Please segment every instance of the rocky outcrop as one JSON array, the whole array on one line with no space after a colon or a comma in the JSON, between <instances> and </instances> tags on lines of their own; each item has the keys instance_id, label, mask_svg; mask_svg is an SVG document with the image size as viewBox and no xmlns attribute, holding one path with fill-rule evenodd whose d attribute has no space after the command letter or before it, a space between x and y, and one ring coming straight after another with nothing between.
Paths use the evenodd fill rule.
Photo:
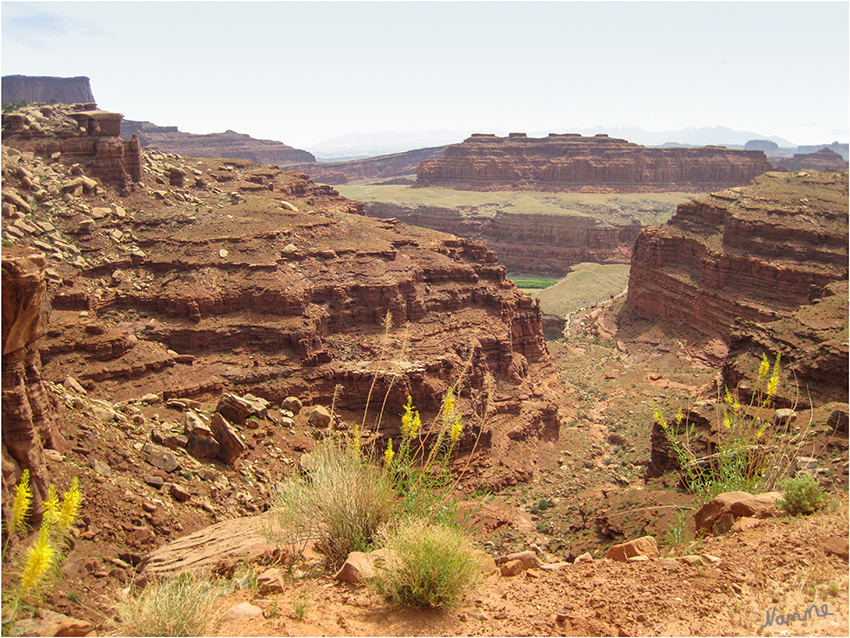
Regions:
<instances>
[{"instance_id":1,"label":"rocky outcrop","mask_svg":"<svg viewBox=\"0 0 850 638\"><path fill-rule=\"evenodd\" d=\"M229 130L222 133L198 134L179 132L176 127L161 127L145 122L132 121L122 128L121 136L127 140L137 137L141 146L163 153L174 153L190 157L247 159L260 164L291 165L316 162L314 156L309 152L291 147L278 141L258 139Z\"/></svg>"},{"instance_id":2,"label":"rocky outcrop","mask_svg":"<svg viewBox=\"0 0 850 638\"><path fill-rule=\"evenodd\" d=\"M393 221L365 217L361 205L341 197L330 186L313 183L306 175L242 160L186 159L143 151L143 186L125 194L87 177L63 193L66 167L59 158L4 146L4 239L20 245L42 246L48 257L49 298L55 307L48 333L40 345L46 379L60 383L70 375L88 391L90 400L103 397L113 404L151 394L166 400L249 393L276 406L295 395L308 405L336 406L332 426L342 428L369 413L363 444L381 447L388 437L398 437L399 419L381 415L400 414L409 394L424 416L437 410L448 389L463 380L458 406L467 425L456 448L461 454L557 438L559 430L556 377L543 336L541 308L507 280L505 268L483 244ZM477 477L488 467L496 484L504 472L529 478L530 470L506 465L490 468L484 460ZM202 428L191 427L199 456L218 455ZM38 206L29 184L48 193L50 206ZM9 137L14 145L32 141Z\"/></svg>"},{"instance_id":3,"label":"rocky outcrop","mask_svg":"<svg viewBox=\"0 0 850 638\"><path fill-rule=\"evenodd\" d=\"M483 242L496 253L509 272L553 276L565 276L574 265L584 262L605 263L628 263L631 248L641 228L640 224L617 225L586 215L560 215L513 213L508 210L500 210L494 214L491 210L462 210L428 206L408 206L378 202L366 203L366 211L369 216L388 219L394 218L406 223L458 235L476 241Z\"/></svg>"},{"instance_id":4,"label":"rocky outcrop","mask_svg":"<svg viewBox=\"0 0 850 638\"><path fill-rule=\"evenodd\" d=\"M800 153L796 154L791 158L782 158L784 157L771 158L771 162L776 166L785 168L791 171L798 171L806 169L820 171L836 171L848 169L848 162L839 154L827 148L823 148L811 153Z\"/></svg>"},{"instance_id":5,"label":"rocky outcrop","mask_svg":"<svg viewBox=\"0 0 850 638\"><path fill-rule=\"evenodd\" d=\"M46 76L34 76L12 75L2 77L2 103L40 103L44 104L55 103L73 104L78 103L94 103L95 101L90 84L90 78L83 76L66 78Z\"/></svg>"},{"instance_id":6,"label":"rocky outcrop","mask_svg":"<svg viewBox=\"0 0 850 638\"><path fill-rule=\"evenodd\" d=\"M737 318L765 323L789 316L801 305L809 303L812 291L848 277L848 175L844 173L801 172L796 174L773 172L758 177L746 187L729 189L680 205L675 216L665 226L643 229L634 245L627 301L637 313L646 318L666 318L681 321L703 333L728 337Z\"/></svg>"},{"instance_id":7,"label":"rocky outcrop","mask_svg":"<svg viewBox=\"0 0 850 638\"><path fill-rule=\"evenodd\" d=\"M82 177L85 173L104 182L117 185L122 192L126 193L142 181L142 163L141 150L138 139L122 140L119 136L123 114L92 110L93 104L61 105L39 107L31 106L4 113L2 117L3 143L22 151L31 152L54 161L61 160L69 166L78 165L68 172L74 177ZM28 190L37 191L31 181L24 186ZM97 185L80 183L91 192ZM50 193L46 190L39 201L44 201Z\"/></svg>"},{"instance_id":8,"label":"rocky outcrop","mask_svg":"<svg viewBox=\"0 0 850 638\"><path fill-rule=\"evenodd\" d=\"M47 493L49 478L43 452L45 447L63 451L65 442L52 418L52 405L42 381L42 367L37 343L46 331L49 308L45 272L46 259L42 253L29 248L4 248L2 264L2 491L4 508L8 504L23 470L29 470L33 487L35 510Z\"/></svg>"},{"instance_id":9,"label":"rocky outcrop","mask_svg":"<svg viewBox=\"0 0 850 638\"><path fill-rule=\"evenodd\" d=\"M361 182L380 182L385 183L399 177L415 175L421 161L440 158L447 146L440 147L426 148L358 160L335 162L317 162L295 165L288 168L306 173L315 181L334 185Z\"/></svg>"},{"instance_id":10,"label":"rocky outcrop","mask_svg":"<svg viewBox=\"0 0 850 638\"><path fill-rule=\"evenodd\" d=\"M592 192L631 192L702 191L744 184L757 175L774 169L762 151L731 150L724 147L680 148L647 148L602 134L592 137L583 137L577 134L550 134L548 138L530 138L521 133L512 133L507 139L492 135L476 134L459 144L449 146L441 158L421 162L417 176L417 184L488 190L510 189L569 190Z\"/></svg>"},{"instance_id":11,"label":"rocky outcrop","mask_svg":"<svg viewBox=\"0 0 850 638\"><path fill-rule=\"evenodd\" d=\"M781 381L778 386L777 404L806 408L831 402L848 402L848 356L848 281L841 281L828 285L810 305L803 305L787 318L764 324L742 322L735 326L730 338L730 350L723 367L724 382L728 387L749 388L757 387L757 372L761 356L765 354L771 362L779 353L781 365Z\"/></svg>"}]
</instances>

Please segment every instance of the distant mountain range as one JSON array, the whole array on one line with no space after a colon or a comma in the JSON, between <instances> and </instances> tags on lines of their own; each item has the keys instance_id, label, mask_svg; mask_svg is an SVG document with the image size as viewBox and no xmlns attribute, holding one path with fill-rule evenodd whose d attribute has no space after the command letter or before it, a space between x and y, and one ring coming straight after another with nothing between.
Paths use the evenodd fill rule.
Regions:
<instances>
[{"instance_id":1,"label":"distant mountain range","mask_svg":"<svg viewBox=\"0 0 850 638\"><path fill-rule=\"evenodd\" d=\"M340 161L402 152L414 149L439 146L461 142L475 132L492 133L505 137L510 131L494 130L422 130L410 132L384 131L373 133L356 133L335 137L306 148L320 161ZM784 148L797 147L794 143L776 136L766 136L752 131L737 131L723 126L689 127L675 131L653 132L635 127L615 127L597 126L590 128L556 129L545 131L524 131L531 137L545 137L550 133L577 133L588 136L603 133L645 146L661 146L670 145L693 146L719 145L743 147L749 140L769 140Z\"/></svg>"}]
</instances>

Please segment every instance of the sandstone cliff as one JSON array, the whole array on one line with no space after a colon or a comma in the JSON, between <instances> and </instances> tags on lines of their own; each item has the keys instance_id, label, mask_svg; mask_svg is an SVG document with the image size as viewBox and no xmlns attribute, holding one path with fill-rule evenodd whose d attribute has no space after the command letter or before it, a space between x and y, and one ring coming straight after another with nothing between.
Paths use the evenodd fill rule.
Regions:
<instances>
[{"instance_id":1,"label":"sandstone cliff","mask_svg":"<svg viewBox=\"0 0 850 638\"><path fill-rule=\"evenodd\" d=\"M423 185L435 185L475 189L534 189L635 192L702 191L744 184L757 175L774 169L762 151L742 151L716 147L692 148L647 148L602 134L592 137L569 134L550 134L548 138L529 138L523 133L513 133L507 139L492 135L476 134L459 144L449 146L441 158L421 162L416 183Z\"/></svg>"},{"instance_id":2,"label":"sandstone cliff","mask_svg":"<svg viewBox=\"0 0 850 638\"><path fill-rule=\"evenodd\" d=\"M122 137L129 139L136 135L142 146L164 153L174 153L191 157L248 159L257 163L282 165L310 163L316 162L314 156L309 152L294 148L277 141L258 139L229 130L222 133L198 134L179 132L176 127L161 127L145 122L132 121L126 126L122 126Z\"/></svg>"},{"instance_id":3,"label":"sandstone cliff","mask_svg":"<svg viewBox=\"0 0 850 638\"><path fill-rule=\"evenodd\" d=\"M553 276L565 276L575 264L584 262L605 263L628 263L631 247L641 229L641 224L617 225L586 215L556 215L517 213L501 210L462 210L428 206L407 206L385 203L373 202L366 205L368 215L380 218L395 218L407 223L454 234L484 243L497 254L509 272Z\"/></svg>"},{"instance_id":4,"label":"sandstone cliff","mask_svg":"<svg viewBox=\"0 0 850 638\"><path fill-rule=\"evenodd\" d=\"M642 230L633 250L628 296L629 305L642 317L676 319L704 333L728 336L736 319L768 322L790 316L800 305L809 303L812 292L848 277L848 173L801 172L796 174L772 172L758 177L745 187L729 189L680 205L675 216L664 226Z\"/></svg>"},{"instance_id":5,"label":"sandstone cliff","mask_svg":"<svg viewBox=\"0 0 850 638\"><path fill-rule=\"evenodd\" d=\"M478 243L389 220L365 217L362 205L342 198L329 186L315 184L305 175L243 160L188 159L141 151L142 181L126 192L106 181L91 180L84 172L95 165L96 153L88 157L45 154L47 137L7 135L3 149L4 203L3 239L16 245L35 247L47 256L48 297L54 309L46 336L39 344L46 379L57 384L72 376L89 392L88 400L135 401L152 392L162 399L218 397L224 390L254 394L278 405L292 394L311 404L334 404L345 422L359 421L371 396L365 443L382 444L388 436L398 436L398 418L385 417L378 428L379 396L389 414L399 415L408 394L425 414L437 410L443 395L463 372L464 388L459 404L469 423L460 444L461 451L514 448L557 437L559 424L555 374L543 336L540 307L513 286L493 253ZM492 486L529 478L529 470L519 461L496 464L477 457L479 480ZM487 421L480 419L487 400L487 375L495 377L495 393ZM71 185L82 170L80 188Z\"/></svg>"},{"instance_id":6,"label":"sandstone cliff","mask_svg":"<svg viewBox=\"0 0 850 638\"><path fill-rule=\"evenodd\" d=\"M3 104L24 102L29 103L62 103L66 104L83 103L95 103L90 84L90 79L84 76L65 78L60 77L12 75L2 77L2 100Z\"/></svg>"},{"instance_id":7,"label":"sandstone cliff","mask_svg":"<svg viewBox=\"0 0 850 638\"><path fill-rule=\"evenodd\" d=\"M338 162L317 162L295 165L288 167L292 170L302 171L310 176L313 180L333 185L360 182L384 182L398 177L415 175L421 161L439 158L445 150L445 146L425 148L399 153L363 159Z\"/></svg>"}]
</instances>

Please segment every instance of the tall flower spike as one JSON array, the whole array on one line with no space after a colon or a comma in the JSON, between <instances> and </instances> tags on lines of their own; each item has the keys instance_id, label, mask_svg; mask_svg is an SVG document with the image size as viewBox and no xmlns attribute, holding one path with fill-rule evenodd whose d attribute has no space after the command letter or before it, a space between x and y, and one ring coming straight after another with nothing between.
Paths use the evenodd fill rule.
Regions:
<instances>
[{"instance_id":1,"label":"tall flower spike","mask_svg":"<svg viewBox=\"0 0 850 638\"><path fill-rule=\"evenodd\" d=\"M25 469L16 488L16 494L12 509L12 528L19 530L22 533L26 531L25 520L29 513L33 496L31 488L29 484L29 470Z\"/></svg>"},{"instance_id":2,"label":"tall flower spike","mask_svg":"<svg viewBox=\"0 0 850 638\"><path fill-rule=\"evenodd\" d=\"M767 389L767 395L768 399L772 398L776 393L778 388L780 367L780 354L777 354L770 379L769 378Z\"/></svg>"},{"instance_id":3,"label":"tall flower spike","mask_svg":"<svg viewBox=\"0 0 850 638\"><path fill-rule=\"evenodd\" d=\"M63 532L68 530L76 518L81 504L81 495L79 491L77 477L73 477L70 488L63 495L63 504L58 516L58 531Z\"/></svg>"},{"instance_id":4,"label":"tall flower spike","mask_svg":"<svg viewBox=\"0 0 850 638\"><path fill-rule=\"evenodd\" d=\"M392 438L389 438L387 447L385 453L385 463L388 467L392 462L394 455Z\"/></svg>"},{"instance_id":5,"label":"tall flower spike","mask_svg":"<svg viewBox=\"0 0 850 638\"><path fill-rule=\"evenodd\" d=\"M770 370L770 364L767 358L766 353L763 353L762 359L759 368L758 375L758 379L761 380L765 378L768 374Z\"/></svg>"},{"instance_id":6,"label":"tall flower spike","mask_svg":"<svg viewBox=\"0 0 850 638\"><path fill-rule=\"evenodd\" d=\"M49 487L48 498L43 504L45 512L44 514L44 518L51 526L58 522L59 508L59 498L55 486L51 483Z\"/></svg>"},{"instance_id":7,"label":"tall flower spike","mask_svg":"<svg viewBox=\"0 0 850 638\"><path fill-rule=\"evenodd\" d=\"M55 552L50 540L50 526L45 520L41 527L37 540L27 551L26 557L20 584L21 592L25 593L37 586L45 579L54 560Z\"/></svg>"},{"instance_id":8,"label":"tall flower spike","mask_svg":"<svg viewBox=\"0 0 850 638\"><path fill-rule=\"evenodd\" d=\"M450 435L450 439L453 446L458 440L462 432L463 427L462 420L460 415L458 415L452 427Z\"/></svg>"}]
</instances>

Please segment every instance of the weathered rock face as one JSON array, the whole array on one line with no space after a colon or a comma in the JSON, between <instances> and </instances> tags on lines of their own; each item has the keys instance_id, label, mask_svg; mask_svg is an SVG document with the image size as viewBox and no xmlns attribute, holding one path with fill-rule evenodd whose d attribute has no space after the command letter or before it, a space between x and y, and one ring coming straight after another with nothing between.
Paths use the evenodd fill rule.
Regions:
<instances>
[{"instance_id":1,"label":"weathered rock face","mask_svg":"<svg viewBox=\"0 0 850 638\"><path fill-rule=\"evenodd\" d=\"M315 181L333 185L360 182L386 181L396 177L414 175L420 163L425 160L440 158L447 147L442 147L424 148L415 150L359 160L336 162L315 162L291 166L290 169L301 171L307 174Z\"/></svg>"},{"instance_id":2,"label":"weathered rock face","mask_svg":"<svg viewBox=\"0 0 850 638\"><path fill-rule=\"evenodd\" d=\"M89 392L88 400L131 401L152 393L164 399L215 397L226 391L257 396L279 406L288 396L299 396L306 405L335 405L334 427L361 420L368 404L367 439L380 447L387 436L397 437L401 409L409 394L423 414L436 412L446 391L464 377L459 406L468 423L456 449L462 453L557 438L559 427L555 372L544 340L540 307L507 280L504 266L481 244L390 220L376 220L363 215L363 206L340 197L330 186L314 184L307 176L241 160L188 159L143 151L144 185L122 195L109 185L63 189L65 165L35 152L4 147L4 238L21 245L39 246L48 256L49 297L54 308L48 333L40 345L46 379L62 383L70 374ZM526 455L517 453L518 463L492 467L492 480L480 466L476 476L494 483L530 477ZM41 207L28 184L61 194ZM487 420L481 418L490 393L489 375L495 379ZM382 405L386 416L377 428Z\"/></svg>"},{"instance_id":3,"label":"weathered rock face","mask_svg":"<svg viewBox=\"0 0 850 638\"><path fill-rule=\"evenodd\" d=\"M609 223L587 216L532 214L520 214L503 211L488 214L429 206L411 206L374 202L366 204L366 211L369 216L388 219L393 218L410 224L454 234L470 239L483 242L496 253L509 272L555 276L565 276L572 266L583 262L606 263L629 263L631 248L641 228L639 223L624 226Z\"/></svg>"},{"instance_id":4,"label":"weathered rock face","mask_svg":"<svg viewBox=\"0 0 850 638\"><path fill-rule=\"evenodd\" d=\"M771 362L777 353L781 358L781 378L776 399L778 404L806 408L831 402L848 402L848 300L848 282L842 281L828 285L812 305L802 305L789 317L765 324L742 322L735 327L730 337L730 350L723 367L724 382L729 387L756 387L758 365L763 352Z\"/></svg>"},{"instance_id":5,"label":"weathered rock face","mask_svg":"<svg viewBox=\"0 0 850 638\"><path fill-rule=\"evenodd\" d=\"M836 171L848 169L848 162L839 154L827 148L822 148L815 152L811 153L802 153L796 154L791 158L785 158L779 157L771 159L772 163L778 167L786 168L791 171L798 171L806 169L820 171Z\"/></svg>"},{"instance_id":6,"label":"weathered rock face","mask_svg":"<svg viewBox=\"0 0 850 638\"><path fill-rule=\"evenodd\" d=\"M9 113L3 113L2 120L3 127L2 132L4 145L31 152L46 158L61 159L69 164L76 163L80 165L77 175L85 173L108 183L117 185L122 192L126 192L142 181L142 160L139 142L136 138L126 141L119 138L122 114L92 110L93 104L58 104L44 107L25 107ZM34 190L31 183L25 184L26 190Z\"/></svg>"},{"instance_id":7,"label":"weathered rock face","mask_svg":"<svg viewBox=\"0 0 850 638\"><path fill-rule=\"evenodd\" d=\"M757 175L774 169L762 151L738 151L720 147L655 149L643 147L623 140L600 135L592 137L552 134L547 138L530 138L517 132L506 138L477 134L458 144L449 146L440 159L422 161L418 171L417 184L476 189L540 189L618 192L702 191L744 184Z\"/></svg>"},{"instance_id":8,"label":"weathered rock face","mask_svg":"<svg viewBox=\"0 0 850 638\"><path fill-rule=\"evenodd\" d=\"M809 303L812 291L848 277L848 175L844 173L769 173L756 178L749 186L726 190L679 206L676 215L664 226L642 230L636 242L633 253L628 295L629 305L644 318L662 317L682 321L703 333L728 336L736 319L768 322L791 315L800 305Z\"/></svg>"},{"instance_id":9,"label":"weathered rock face","mask_svg":"<svg viewBox=\"0 0 850 638\"><path fill-rule=\"evenodd\" d=\"M29 103L91 103L95 102L90 85L90 79L84 76L67 78L44 76L11 75L2 77L2 98L3 104L24 102Z\"/></svg>"},{"instance_id":10,"label":"weathered rock face","mask_svg":"<svg viewBox=\"0 0 850 638\"><path fill-rule=\"evenodd\" d=\"M121 137L128 140L136 136L142 146L164 153L174 153L191 157L247 159L261 164L289 165L315 162L314 156L309 152L291 147L278 141L257 139L229 130L222 133L201 134L192 134L178 131L176 127L159 127L146 122L134 122L122 127Z\"/></svg>"},{"instance_id":11,"label":"weathered rock face","mask_svg":"<svg viewBox=\"0 0 850 638\"><path fill-rule=\"evenodd\" d=\"M23 469L29 469L34 492L36 509L42 498L46 497L49 480L43 454L44 447L62 450L65 444L51 417L52 406L42 382L42 367L37 343L45 332L49 307L45 274L45 257L40 252L25 248L11 248L3 250L2 269L2 451L2 490L4 507L8 503Z\"/></svg>"}]
</instances>

